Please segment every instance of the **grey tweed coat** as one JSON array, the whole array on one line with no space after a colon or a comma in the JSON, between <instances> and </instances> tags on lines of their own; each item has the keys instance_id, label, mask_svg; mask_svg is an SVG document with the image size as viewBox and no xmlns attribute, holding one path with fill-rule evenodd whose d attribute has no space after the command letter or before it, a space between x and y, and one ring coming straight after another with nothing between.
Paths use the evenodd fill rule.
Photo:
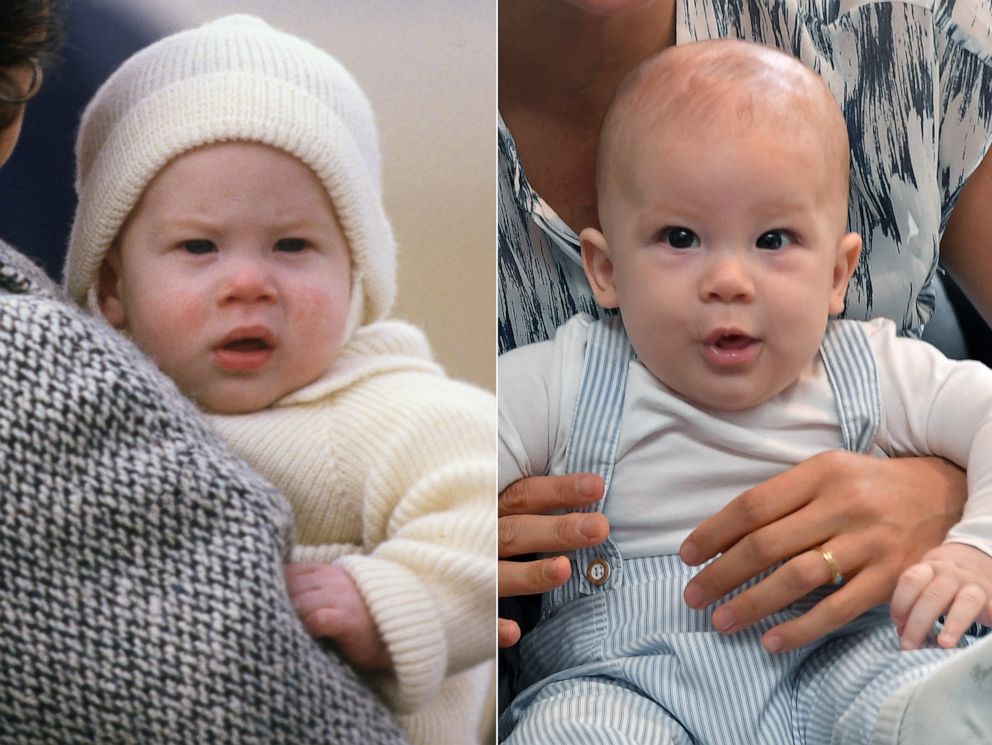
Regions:
<instances>
[{"instance_id":1,"label":"grey tweed coat","mask_svg":"<svg viewBox=\"0 0 992 745\"><path fill-rule=\"evenodd\" d=\"M288 547L291 513L283 499L221 444L178 390L119 335L67 305L56 287L24 257L0 241L0 743L166 743L175 744L236 743L401 743L404 739L384 707L339 660L308 637L290 605L281 575Z\"/></svg>"}]
</instances>

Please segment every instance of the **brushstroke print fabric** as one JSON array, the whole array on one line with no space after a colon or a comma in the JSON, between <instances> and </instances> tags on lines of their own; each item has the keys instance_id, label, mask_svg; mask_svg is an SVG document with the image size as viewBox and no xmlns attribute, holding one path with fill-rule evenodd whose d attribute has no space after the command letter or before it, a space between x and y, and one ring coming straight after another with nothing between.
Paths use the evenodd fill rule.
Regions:
<instances>
[{"instance_id":1,"label":"brushstroke print fabric","mask_svg":"<svg viewBox=\"0 0 992 745\"><path fill-rule=\"evenodd\" d=\"M838 100L846 119L852 147L850 228L864 237L864 252L848 291L845 317L861 320L883 316L894 320L904 334L919 336L934 310L932 282L936 271L940 238L963 186L992 144L992 0L967 0L943 2L856 2L840 0L784 0L764 2L737 0L710 4L679 0L676 43L726 37L756 41L791 53L820 75ZM582 274L576 226L567 226L528 184L510 132L499 119L499 205L498 228L500 291L498 329L499 351L550 337L554 329L578 311L600 315Z\"/></svg>"}]
</instances>

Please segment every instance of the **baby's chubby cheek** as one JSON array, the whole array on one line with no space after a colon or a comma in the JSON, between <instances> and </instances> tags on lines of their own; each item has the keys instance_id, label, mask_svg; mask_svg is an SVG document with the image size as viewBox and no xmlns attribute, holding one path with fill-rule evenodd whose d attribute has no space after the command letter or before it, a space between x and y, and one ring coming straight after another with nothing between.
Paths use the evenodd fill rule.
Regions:
<instances>
[{"instance_id":1,"label":"baby's chubby cheek","mask_svg":"<svg viewBox=\"0 0 992 745\"><path fill-rule=\"evenodd\" d=\"M181 349L197 342L202 343L210 340L200 338L211 317L211 312L205 303L193 293L174 288L172 293L146 297L144 302L136 304L132 302L127 317L127 329L137 344L147 353L156 358L180 354Z\"/></svg>"},{"instance_id":2,"label":"baby's chubby cheek","mask_svg":"<svg viewBox=\"0 0 992 745\"><path fill-rule=\"evenodd\" d=\"M195 293L178 291L174 294L174 300L168 308L160 308L158 316L165 332L172 336L174 340L182 339L181 335L189 336L201 332L218 313L216 309L212 308Z\"/></svg>"},{"instance_id":3,"label":"baby's chubby cheek","mask_svg":"<svg viewBox=\"0 0 992 745\"><path fill-rule=\"evenodd\" d=\"M334 293L325 286L301 288L287 319L287 339L301 377L315 377L323 373L336 359L345 340L349 308L347 287L342 293Z\"/></svg>"},{"instance_id":4,"label":"baby's chubby cheek","mask_svg":"<svg viewBox=\"0 0 992 745\"><path fill-rule=\"evenodd\" d=\"M294 300L291 322L303 324L309 327L319 326L325 333L329 333L336 338L343 335L349 308L349 291L346 286L342 292L335 293L325 286L310 286L300 288Z\"/></svg>"}]
</instances>

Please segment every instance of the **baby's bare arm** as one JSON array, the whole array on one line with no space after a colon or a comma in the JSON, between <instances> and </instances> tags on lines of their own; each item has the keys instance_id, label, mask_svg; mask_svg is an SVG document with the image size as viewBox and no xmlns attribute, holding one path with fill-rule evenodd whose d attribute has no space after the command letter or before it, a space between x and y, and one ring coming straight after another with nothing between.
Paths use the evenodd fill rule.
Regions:
<instances>
[{"instance_id":1,"label":"baby's bare arm","mask_svg":"<svg viewBox=\"0 0 992 745\"><path fill-rule=\"evenodd\" d=\"M335 565L308 563L291 563L286 566L285 571L289 595L307 631L316 638L332 639L347 661L357 668L369 670L384 669L392 667L388 651L365 602L355 583L345 570Z\"/></svg>"},{"instance_id":2,"label":"baby's bare arm","mask_svg":"<svg viewBox=\"0 0 992 745\"><path fill-rule=\"evenodd\" d=\"M992 557L974 547L958 543L946 543L927 552L920 562L910 567L900 576L891 601L891 613L905 649L914 649L919 647L939 617L946 614L944 626L936 641L941 647L948 648L955 646L969 626L976 621L986 625L992 624Z\"/></svg>"}]
</instances>

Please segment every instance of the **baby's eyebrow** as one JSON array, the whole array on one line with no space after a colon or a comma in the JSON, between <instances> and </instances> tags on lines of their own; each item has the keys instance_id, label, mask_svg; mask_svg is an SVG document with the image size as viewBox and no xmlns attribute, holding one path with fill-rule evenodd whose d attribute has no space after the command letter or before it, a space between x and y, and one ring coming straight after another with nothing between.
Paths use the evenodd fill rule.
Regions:
<instances>
[{"instance_id":1,"label":"baby's eyebrow","mask_svg":"<svg viewBox=\"0 0 992 745\"><path fill-rule=\"evenodd\" d=\"M306 210L299 213L283 213L269 222L269 226L277 230L289 230L301 228L322 226L326 221L324 215L317 215L310 211Z\"/></svg>"},{"instance_id":2,"label":"baby's eyebrow","mask_svg":"<svg viewBox=\"0 0 992 745\"><path fill-rule=\"evenodd\" d=\"M784 198L779 200L766 202L755 207L754 212L758 215L768 215L770 219L793 218L800 218L818 215L823 206L812 199L794 198Z\"/></svg>"},{"instance_id":3,"label":"baby's eyebrow","mask_svg":"<svg viewBox=\"0 0 992 745\"><path fill-rule=\"evenodd\" d=\"M324 220L308 212L303 212L296 214L284 214L270 217L260 216L252 222L252 229L261 229L268 233L282 237L294 237L293 233L308 233L321 232L329 229ZM200 233L221 232L230 227L230 219L222 217L213 218L207 215L173 214L159 214L150 221L152 229L163 231L174 231ZM244 227L243 222L239 227Z\"/></svg>"},{"instance_id":4,"label":"baby's eyebrow","mask_svg":"<svg viewBox=\"0 0 992 745\"><path fill-rule=\"evenodd\" d=\"M171 215L165 214L158 216L151 221L154 227L187 230L210 230L215 228L218 223L206 217L197 217L185 215Z\"/></svg>"}]
</instances>

